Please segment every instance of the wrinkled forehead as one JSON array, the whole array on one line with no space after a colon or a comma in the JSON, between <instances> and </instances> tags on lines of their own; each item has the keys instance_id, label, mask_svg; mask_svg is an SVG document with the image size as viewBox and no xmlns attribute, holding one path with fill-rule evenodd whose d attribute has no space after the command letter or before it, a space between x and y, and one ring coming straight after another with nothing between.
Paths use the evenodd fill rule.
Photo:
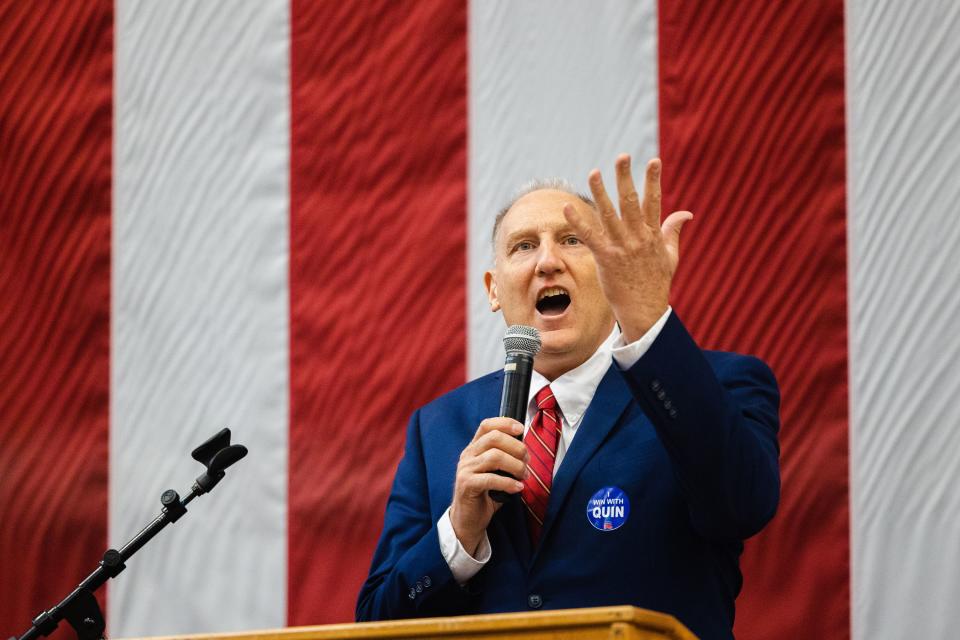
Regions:
<instances>
[{"instance_id":1,"label":"wrinkled forehead","mask_svg":"<svg viewBox=\"0 0 960 640\"><path fill-rule=\"evenodd\" d=\"M505 245L510 238L520 235L550 232L554 233L570 228L563 213L564 206L569 204L582 211L590 211L590 206L574 194L558 190L544 189L531 192L518 199L505 214L500 224L495 243L498 249Z\"/></svg>"}]
</instances>

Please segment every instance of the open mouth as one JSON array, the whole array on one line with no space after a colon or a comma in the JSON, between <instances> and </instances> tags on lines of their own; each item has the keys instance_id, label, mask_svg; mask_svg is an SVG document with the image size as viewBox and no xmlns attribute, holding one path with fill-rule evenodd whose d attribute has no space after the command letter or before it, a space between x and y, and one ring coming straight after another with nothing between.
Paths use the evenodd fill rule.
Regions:
<instances>
[{"instance_id":1,"label":"open mouth","mask_svg":"<svg viewBox=\"0 0 960 640\"><path fill-rule=\"evenodd\" d=\"M541 315L549 317L563 314L569 305L571 301L569 294L566 290L561 287L550 287L540 292L535 306L537 310Z\"/></svg>"}]
</instances>

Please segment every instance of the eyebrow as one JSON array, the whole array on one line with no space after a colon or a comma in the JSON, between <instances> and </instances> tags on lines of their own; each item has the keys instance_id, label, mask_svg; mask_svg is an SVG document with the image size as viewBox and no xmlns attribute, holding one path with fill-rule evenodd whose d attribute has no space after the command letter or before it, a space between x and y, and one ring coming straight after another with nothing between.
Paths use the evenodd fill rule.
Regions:
<instances>
[{"instance_id":1,"label":"eyebrow","mask_svg":"<svg viewBox=\"0 0 960 640\"><path fill-rule=\"evenodd\" d=\"M527 227L510 233L504 239L504 244L509 247L514 243L521 239L540 235L540 228ZM557 235L564 233L573 231L573 227L569 223L565 222L549 230L552 234Z\"/></svg>"}]
</instances>

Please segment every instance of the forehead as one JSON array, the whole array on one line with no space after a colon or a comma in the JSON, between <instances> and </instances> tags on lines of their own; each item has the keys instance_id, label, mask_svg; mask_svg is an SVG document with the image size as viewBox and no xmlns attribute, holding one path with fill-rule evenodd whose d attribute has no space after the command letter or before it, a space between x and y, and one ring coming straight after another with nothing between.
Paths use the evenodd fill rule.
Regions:
<instances>
[{"instance_id":1,"label":"forehead","mask_svg":"<svg viewBox=\"0 0 960 640\"><path fill-rule=\"evenodd\" d=\"M515 202L503 218L499 232L499 239L505 239L517 234L555 230L568 225L563 214L563 209L566 204L570 204L582 212L589 212L590 207L577 196L563 191L548 189L543 189L526 194Z\"/></svg>"}]
</instances>

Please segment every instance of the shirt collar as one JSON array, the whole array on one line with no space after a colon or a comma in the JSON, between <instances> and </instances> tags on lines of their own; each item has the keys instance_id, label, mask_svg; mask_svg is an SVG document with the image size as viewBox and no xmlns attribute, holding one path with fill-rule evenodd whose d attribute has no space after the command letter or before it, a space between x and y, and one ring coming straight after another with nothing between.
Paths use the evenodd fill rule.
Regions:
<instances>
[{"instance_id":1,"label":"shirt collar","mask_svg":"<svg viewBox=\"0 0 960 640\"><path fill-rule=\"evenodd\" d=\"M563 417L571 427L576 428L590 403L600 382L611 365L612 359L612 345L620 333L616 325L611 333L590 358L577 367L563 374L551 382L536 371L532 372L528 408L528 416L532 417L536 412L535 394L549 383Z\"/></svg>"}]
</instances>

